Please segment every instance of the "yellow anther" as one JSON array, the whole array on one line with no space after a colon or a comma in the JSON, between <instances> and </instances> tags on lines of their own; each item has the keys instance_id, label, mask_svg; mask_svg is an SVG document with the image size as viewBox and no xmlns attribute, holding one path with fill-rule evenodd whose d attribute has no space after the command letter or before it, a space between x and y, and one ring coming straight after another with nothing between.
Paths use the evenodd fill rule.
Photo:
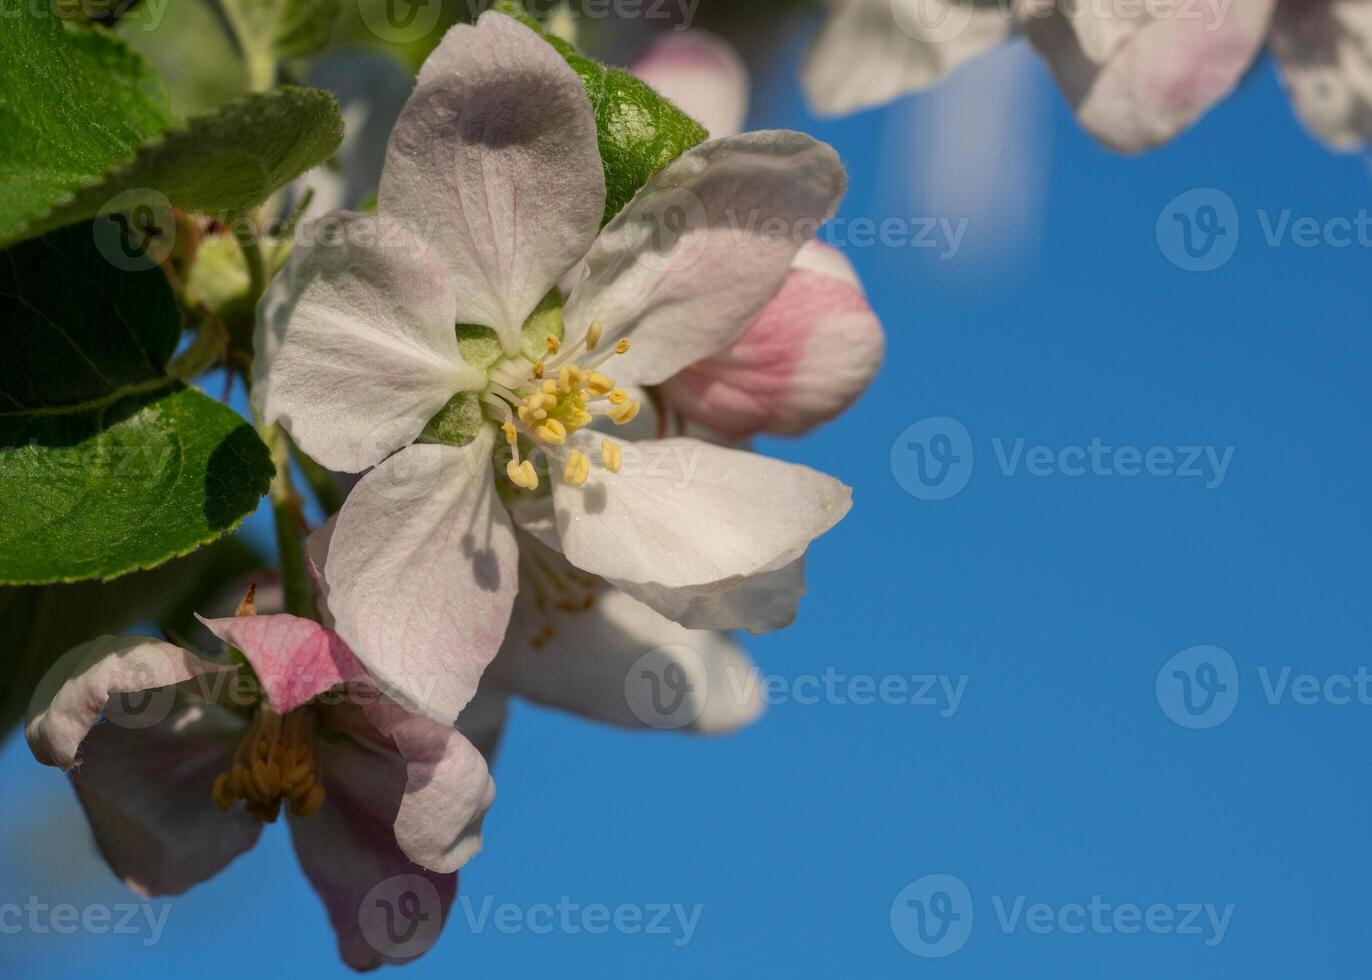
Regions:
<instances>
[{"instance_id":1,"label":"yellow anther","mask_svg":"<svg viewBox=\"0 0 1372 980\"><path fill-rule=\"evenodd\" d=\"M585 453L578 450L572 450L568 456L563 475L564 482L576 486L580 486L584 484L589 476L590 466L589 458Z\"/></svg>"},{"instance_id":2,"label":"yellow anther","mask_svg":"<svg viewBox=\"0 0 1372 980\"><path fill-rule=\"evenodd\" d=\"M581 385L581 370L575 365L568 364L560 367L557 389L562 393L568 393Z\"/></svg>"},{"instance_id":3,"label":"yellow anther","mask_svg":"<svg viewBox=\"0 0 1372 980\"><path fill-rule=\"evenodd\" d=\"M292 801L292 812L298 817L308 817L319 811L324 802L326 794L323 785L315 784L307 795L301 800Z\"/></svg>"},{"instance_id":4,"label":"yellow anther","mask_svg":"<svg viewBox=\"0 0 1372 980\"><path fill-rule=\"evenodd\" d=\"M517 463L511 459L507 464L506 473L511 482L522 488L530 490L537 489L539 482L531 462L527 460Z\"/></svg>"},{"instance_id":5,"label":"yellow anther","mask_svg":"<svg viewBox=\"0 0 1372 980\"><path fill-rule=\"evenodd\" d=\"M631 400L624 404L612 406L606 414L615 424L622 425L632 421L637 415L640 409L640 403L636 400Z\"/></svg>"},{"instance_id":6,"label":"yellow anther","mask_svg":"<svg viewBox=\"0 0 1372 980\"><path fill-rule=\"evenodd\" d=\"M517 442L517 433L515 427L511 422L507 421L502 426L502 430L508 444L513 445Z\"/></svg>"},{"instance_id":7,"label":"yellow anther","mask_svg":"<svg viewBox=\"0 0 1372 980\"><path fill-rule=\"evenodd\" d=\"M233 803L236 797L232 790L230 773L220 773L216 779L212 791L212 797L220 810L227 810Z\"/></svg>"},{"instance_id":8,"label":"yellow anther","mask_svg":"<svg viewBox=\"0 0 1372 980\"><path fill-rule=\"evenodd\" d=\"M534 363L532 367L532 377L535 379L542 379L544 372L544 364L541 360Z\"/></svg>"},{"instance_id":9,"label":"yellow anther","mask_svg":"<svg viewBox=\"0 0 1372 980\"><path fill-rule=\"evenodd\" d=\"M561 345L559 339L554 336L550 335L545 338L546 348L550 355L554 355L558 353Z\"/></svg>"},{"instance_id":10,"label":"yellow anther","mask_svg":"<svg viewBox=\"0 0 1372 980\"><path fill-rule=\"evenodd\" d=\"M593 320L588 328L586 336L585 345L588 352L594 350L601 339L603 328L600 320Z\"/></svg>"},{"instance_id":11,"label":"yellow anther","mask_svg":"<svg viewBox=\"0 0 1372 980\"><path fill-rule=\"evenodd\" d=\"M576 409L572 414L572 419L571 424L574 431L590 424L593 420L593 415L589 412L583 409Z\"/></svg>"},{"instance_id":12,"label":"yellow anther","mask_svg":"<svg viewBox=\"0 0 1372 980\"><path fill-rule=\"evenodd\" d=\"M627 393L623 389L615 388L609 392L609 399L612 404L617 405L622 405L626 403L628 399Z\"/></svg>"},{"instance_id":13,"label":"yellow anther","mask_svg":"<svg viewBox=\"0 0 1372 980\"><path fill-rule=\"evenodd\" d=\"M630 345L628 338L621 338L616 344L614 349L616 354L626 354L630 347Z\"/></svg>"},{"instance_id":14,"label":"yellow anther","mask_svg":"<svg viewBox=\"0 0 1372 980\"><path fill-rule=\"evenodd\" d=\"M542 389L543 393L550 396L555 400L559 392L558 386L556 382L552 380L545 380Z\"/></svg>"},{"instance_id":15,"label":"yellow anther","mask_svg":"<svg viewBox=\"0 0 1372 980\"><path fill-rule=\"evenodd\" d=\"M584 382L588 390L595 396L603 396L614 388L613 380L598 372L592 371L585 374Z\"/></svg>"},{"instance_id":16,"label":"yellow anther","mask_svg":"<svg viewBox=\"0 0 1372 980\"><path fill-rule=\"evenodd\" d=\"M607 471L617 473L620 469L622 461L622 451L620 446L607 439L602 442L601 450L602 464Z\"/></svg>"},{"instance_id":17,"label":"yellow anther","mask_svg":"<svg viewBox=\"0 0 1372 980\"><path fill-rule=\"evenodd\" d=\"M566 442L567 430L563 423L556 419L548 418L535 428L534 434L539 440L554 446L561 446Z\"/></svg>"}]
</instances>

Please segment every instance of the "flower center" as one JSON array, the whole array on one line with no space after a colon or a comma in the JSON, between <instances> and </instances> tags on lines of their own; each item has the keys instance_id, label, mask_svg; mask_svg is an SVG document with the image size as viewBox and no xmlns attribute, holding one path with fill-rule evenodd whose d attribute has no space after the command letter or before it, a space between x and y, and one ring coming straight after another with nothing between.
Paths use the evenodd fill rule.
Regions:
<instances>
[{"instance_id":1,"label":"flower center","mask_svg":"<svg viewBox=\"0 0 1372 980\"><path fill-rule=\"evenodd\" d=\"M319 810L325 799L325 789L317 780L314 753L314 711L306 705L281 717L263 705L258 710L248 731L236 750L230 770L217 776L211 795L222 811L242 799L245 811L261 822L275 822L283 801L289 799L292 813L300 817L308 817Z\"/></svg>"},{"instance_id":2,"label":"flower center","mask_svg":"<svg viewBox=\"0 0 1372 980\"><path fill-rule=\"evenodd\" d=\"M525 358L494 367L482 401L503 420L501 428L513 454L505 473L515 486L529 490L538 489L539 480L531 460L521 458L520 441L522 437L561 462L563 482L580 487L589 476L591 458L582 450L565 448L569 436L592 423L598 411L619 426L635 419L641 404L597 369L615 355L627 353L629 340L623 338L606 351L596 354L603 331L600 321L593 321L582 340L564 350L555 336L546 338L548 357L531 363ZM620 446L607 438L601 442L600 463L608 472L618 472L622 456Z\"/></svg>"}]
</instances>

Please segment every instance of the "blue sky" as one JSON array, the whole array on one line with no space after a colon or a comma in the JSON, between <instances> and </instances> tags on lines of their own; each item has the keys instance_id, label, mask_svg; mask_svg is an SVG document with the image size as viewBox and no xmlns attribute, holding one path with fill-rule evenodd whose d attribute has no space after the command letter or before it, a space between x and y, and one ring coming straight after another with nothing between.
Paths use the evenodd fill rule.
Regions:
<instances>
[{"instance_id":1,"label":"blue sky","mask_svg":"<svg viewBox=\"0 0 1372 980\"><path fill-rule=\"evenodd\" d=\"M407 975L881 976L1230 977L1348 976L1365 969L1369 703L1337 703L1369 661L1369 598L1368 274L1372 242L1339 247L1320 229L1308 248L1292 233L1298 218L1353 220L1372 207L1367 161L1324 151L1294 121L1269 63L1261 65L1238 94L1169 147L1136 159L1107 154L1077 129L1040 65L1022 52L961 74L947 91L837 122L811 119L793 92L798 47L761 75L751 126L801 128L836 145L852 173L844 219L968 218L959 247L849 247L890 336L887 363L870 392L849 415L803 440L766 442L762 449L834 473L854 488L854 512L811 550L809 594L795 628L747 642L778 696L760 723L726 740L617 732L520 704L495 769L499 792L481 855L462 872L463 896L440 943ZM325 919L279 829L219 878L172 902L160 935L0 935L0 959L29 977L74 978L111 965L144 976L236 977L244 967L342 977ZM132 901L98 862L69 788L12 737L0 754L9 805L0 816L0 902L119 903ZM1233 255L1212 272L1189 271L1170 201L1201 187L1184 218L1210 205L1224 230L1205 244ZM929 676L934 704L861 703L887 677L916 693ZM942 433L958 460L922 484L914 457ZM655 931L595 930L595 904L660 921ZM1216 702L1188 715L1174 670L1190 673L1193 707ZM1152 911L1153 926L1130 931L1129 905ZM834 694L807 705L795 699L828 682ZM566 917L541 935L541 904ZM938 474L966 486L938 497Z\"/></svg>"}]
</instances>

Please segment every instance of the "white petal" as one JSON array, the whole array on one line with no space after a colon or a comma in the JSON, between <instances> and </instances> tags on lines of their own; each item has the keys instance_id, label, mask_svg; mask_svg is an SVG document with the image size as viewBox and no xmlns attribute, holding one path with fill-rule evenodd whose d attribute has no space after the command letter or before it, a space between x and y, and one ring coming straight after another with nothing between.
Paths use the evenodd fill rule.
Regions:
<instances>
[{"instance_id":1,"label":"white petal","mask_svg":"<svg viewBox=\"0 0 1372 980\"><path fill-rule=\"evenodd\" d=\"M486 432L469 446L415 445L406 448L369 473L351 493L339 515L324 568L336 629L382 688L416 710L448 725L474 694L482 672L496 653L504 635L516 589L518 550L511 521L495 493L490 454L491 436Z\"/></svg>"},{"instance_id":2,"label":"white petal","mask_svg":"<svg viewBox=\"0 0 1372 980\"><path fill-rule=\"evenodd\" d=\"M622 444L622 470L611 474L593 465L591 478L580 488L556 481L552 487L561 549L572 564L630 591L646 585L701 594L721 593L744 584L747 579L779 570L803 557L809 543L839 521L850 508L850 490L840 482L809 468L691 439L678 438ZM579 432L571 441L590 454L598 454L598 437ZM765 629L764 623L747 622L730 624ZM651 603L653 589L639 596Z\"/></svg>"},{"instance_id":3,"label":"white petal","mask_svg":"<svg viewBox=\"0 0 1372 980\"><path fill-rule=\"evenodd\" d=\"M831 0L831 12L808 57L802 79L807 96L818 114L839 115L887 103L901 96L931 87L963 62L1008 39L1014 27L1002 4L955 0L935 4L924 0Z\"/></svg>"},{"instance_id":4,"label":"white petal","mask_svg":"<svg viewBox=\"0 0 1372 980\"><path fill-rule=\"evenodd\" d=\"M766 131L708 141L686 152L657 174L603 231L586 257L589 274L573 291L564 310L567 342L578 341L592 321L601 321L607 346L622 334L633 338L629 353L615 357L604 370L621 383L656 384L732 342L780 286L797 251L833 213L845 190L846 177L834 149L798 132Z\"/></svg>"},{"instance_id":5,"label":"white petal","mask_svg":"<svg viewBox=\"0 0 1372 980\"><path fill-rule=\"evenodd\" d=\"M742 59L730 44L704 31L691 29L681 33L662 35L630 69L635 74L705 127L711 136L719 137L742 132L748 106L749 75Z\"/></svg>"},{"instance_id":6,"label":"white petal","mask_svg":"<svg viewBox=\"0 0 1372 980\"><path fill-rule=\"evenodd\" d=\"M1310 0L1305 3L1280 3L1272 26L1271 47L1280 65L1282 78L1297 112L1307 127L1335 149L1354 149L1372 140L1372 4L1364 0Z\"/></svg>"},{"instance_id":7,"label":"white petal","mask_svg":"<svg viewBox=\"0 0 1372 980\"><path fill-rule=\"evenodd\" d=\"M399 447L409 444L455 392L481 387L485 378L461 360L454 329L457 285L438 256L401 226L384 218L336 212L309 228L315 244L298 250L270 286L259 305L253 395L264 421L281 423L305 452L330 469L354 473L374 464Z\"/></svg>"},{"instance_id":8,"label":"white petal","mask_svg":"<svg viewBox=\"0 0 1372 980\"><path fill-rule=\"evenodd\" d=\"M590 609L576 613L550 612L555 634L544 646L534 647L529 640L541 618L531 601L522 598L516 607L515 625L488 673L490 681L532 701L598 721L633 728L672 728L690 732L717 733L736 729L754 720L763 710L757 672L747 654L723 632L687 630L621 592L606 589L597 595ZM673 705L670 712L656 711L636 669L655 671L679 670L686 683L679 685L687 702Z\"/></svg>"},{"instance_id":9,"label":"white petal","mask_svg":"<svg viewBox=\"0 0 1372 980\"><path fill-rule=\"evenodd\" d=\"M475 24L452 27L421 70L419 84L392 132L379 194L378 211L398 218L442 253L457 288L457 322L485 325L497 331L508 354L517 351L523 322L560 277L585 254L599 227L606 197L592 106L577 75L546 41L508 17L488 12Z\"/></svg>"},{"instance_id":10,"label":"white petal","mask_svg":"<svg viewBox=\"0 0 1372 980\"><path fill-rule=\"evenodd\" d=\"M804 574L805 559L802 557L781 568L747 577L739 581L691 588L669 588L654 584L621 583L621 588L672 621L694 630L747 629L750 633L758 634L784 628L796 620L799 603L806 590Z\"/></svg>"}]
</instances>

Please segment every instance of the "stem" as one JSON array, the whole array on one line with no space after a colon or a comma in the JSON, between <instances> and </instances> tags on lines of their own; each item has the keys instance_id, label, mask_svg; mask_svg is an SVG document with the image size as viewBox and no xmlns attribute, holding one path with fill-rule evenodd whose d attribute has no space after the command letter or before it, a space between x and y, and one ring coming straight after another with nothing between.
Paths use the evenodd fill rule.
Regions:
<instances>
[{"instance_id":1,"label":"stem","mask_svg":"<svg viewBox=\"0 0 1372 980\"><path fill-rule=\"evenodd\" d=\"M264 425L258 418L258 431L268 447L275 471L270 493L278 549L285 610L292 615L319 620L305 561L304 544L305 523L301 500L293 485L290 468L290 444L285 432L279 424ZM249 298L254 309L266 286L266 267L255 224L244 211L232 217L230 227L243 253L250 277ZM244 372L245 382L251 385L250 372Z\"/></svg>"},{"instance_id":2,"label":"stem","mask_svg":"<svg viewBox=\"0 0 1372 980\"><path fill-rule=\"evenodd\" d=\"M224 355L227 345L227 329L219 318L206 311L198 320L194 341L169 365L169 373L183 381L188 381L211 367Z\"/></svg>"},{"instance_id":3,"label":"stem","mask_svg":"<svg viewBox=\"0 0 1372 980\"><path fill-rule=\"evenodd\" d=\"M247 74L250 91L262 92L274 87L277 66L270 50L259 50L253 42L252 34L246 23L236 0L215 0L212 7L239 55Z\"/></svg>"},{"instance_id":4,"label":"stem","mask_svg":"<svg viewBox=\"0 0 1372 980\"><path fill-rule=\"evenodd\" d=\"M291 440L290 447L293 455L313 493L328 517L340 511L344 501L343 495L337 481L331 472L301 450Z\"/></svg>"},{"instance_id":5,"label":"stem","mask_svg":"<svg viewBox=\"0 0 1372 980\"><path fill-rule=\"evenodd\" d=\"M284 430L274 423L263 434L269 448L276 471L270 493L280 561L285 612L304 618L318 619L304 556L304 521L300 499L291 482L289 445Z\"/></svg>"}]
</instances>

